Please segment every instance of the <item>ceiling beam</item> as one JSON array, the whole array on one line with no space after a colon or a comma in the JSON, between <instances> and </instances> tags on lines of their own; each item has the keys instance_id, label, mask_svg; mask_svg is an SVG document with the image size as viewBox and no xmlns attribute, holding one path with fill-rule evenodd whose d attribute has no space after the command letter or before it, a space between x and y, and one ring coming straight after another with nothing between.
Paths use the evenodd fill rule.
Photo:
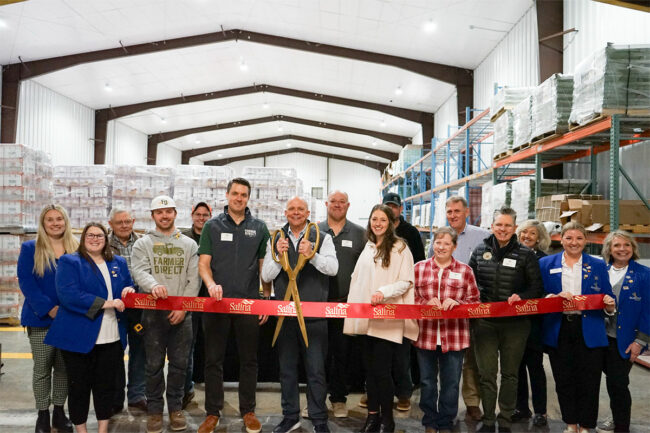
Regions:
<instances>
[{"instance_id":1,"label":"ceiling beam","mask_svg":"<svg viewBox=\"0 0 650 433\"><path fill-rule=\"evenodd\" d=\"M293 140L346 149L363 152L387 159L392 160L398 158L398 153L342 143L291 134L269 137L206 147L194 149L186 150L182 152L182 163L188 165L190 158L220 150L224 150L251 145L260 144L285 140Z\"/></svg>"},{"instance_id":2,"label":"ceiling beam","mask_svg":"<svg viewBox=\"0 0 650 433\"><path fill-rule=\"evenodd\" d=\"M355 163L373 168L382 172L388 164L383 162L373 161L343 156L335 154L315 151L299 148L292 148L283 150L259 153L229 158L218 159L204 162L205 165L225 165L233 162L250 159L262 157L274 156L293 153L301 153L328 158L341 160Z\"/></svg>"},{"instance_id":3,"label":"ceiling beam","mask_svg":"<svg viewBox=\"0 0 650 433\"><path fill-rule=\"evenodd\" d=\"M216 131L233 128L273 122L282 122L293 123L333 130L341 131L374 137L388 142L402 146L411 143L412 138L395 134L383 133L378 131L352 127L348 126L282 115L273 115L264 117L230 122L185 129L172 131L167 131L149 135L149 142L159 143L176 139L193 134Z\"/></svg>"}]
</instances>

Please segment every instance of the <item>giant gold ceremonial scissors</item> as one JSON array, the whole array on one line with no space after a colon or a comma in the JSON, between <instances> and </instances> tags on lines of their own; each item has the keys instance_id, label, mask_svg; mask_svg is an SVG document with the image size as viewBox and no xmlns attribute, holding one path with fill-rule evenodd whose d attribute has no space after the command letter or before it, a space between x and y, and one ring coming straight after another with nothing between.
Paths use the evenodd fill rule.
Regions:
<instances>
[{"instance_id":1,"label":"giant gold ceremonial scissors","mask_svg":"<svg viewBox=\"0 0 650 433\"><path fill-rule=\"evenodd\" d=\"M310 259L314 257L320 242L320 232L316 223L309 223L306 228L303 238L308 240L312 226L316 231L316 239L311 252L307 255L299 254L296 266L292 269L289 262L288 251L283 252L280 258L276 255L275 247L277 238L285 239L285 233L281 230L277 230L273 232L271 250L273 260L281 265L283 269L288 275L289 281L285 294L284 301L289 301L293 298L295 305L296 314L300 328L306 347L308 347L308 340L304 318L301 307L299 294L296 280L299 273ZM275 344L284 320L285 316L279 316L272 342L272 347Z\"/></svg>"}]
</instances>

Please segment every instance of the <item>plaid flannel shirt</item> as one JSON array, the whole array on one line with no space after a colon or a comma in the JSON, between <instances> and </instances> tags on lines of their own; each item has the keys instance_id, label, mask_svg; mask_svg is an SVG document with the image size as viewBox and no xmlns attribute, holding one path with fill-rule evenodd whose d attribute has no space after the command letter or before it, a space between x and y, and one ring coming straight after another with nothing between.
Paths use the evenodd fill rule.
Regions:
<instances>
[{"instance_id":1,"label":"plaid flannel shirt","mask_svg":"<svg viewBox=\"0 0 650 433\"><path fill-rule=\"evenodd\" d=\"M429 350L436 350L438 322L441 342L441 348L443 352L462 350L470 346L470 332L469 319L443 319L439 320L427 319L418 320L420 331L418 339L414 344L419 348ZM479 293L472 269L467 265L452 258L452 263L443 270L439 298L441 302L448 298L452 298L461 304L474 303L480 302ZM415 304L425 304L438 295L438 274L440 269L433 258L415 264Z\"/></svg>"}]
</instances>

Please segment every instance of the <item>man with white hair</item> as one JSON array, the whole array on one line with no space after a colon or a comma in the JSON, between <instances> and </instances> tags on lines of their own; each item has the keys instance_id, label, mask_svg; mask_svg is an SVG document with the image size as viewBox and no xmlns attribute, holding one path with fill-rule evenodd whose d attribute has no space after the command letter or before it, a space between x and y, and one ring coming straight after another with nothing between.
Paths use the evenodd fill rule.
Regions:
<instances>
[{"instance_id":1,"label":"man with white hair","mask_svg":"<svg viewBox=\"0 0 650 433\"><path fill-rule=\"evenodd\" d=\"M283 419L274 429L273 433L284 433L292 431L300 427L300 408L298 378L298 362L301 354L306 368L308 412L316 432L330 432L327 421L325 362L327 351L327 318L305 318L309 347L305 346L296 318L286 317L278 338L278 350L279 356ZM281 265L274 261L271 254L272 248L280 255L288 253L290 266L295 267L299 254L308 255L312 250L316 237L315 231L309 232L309 238L304 238L310 214L306 200L295 196L287 202L285 213L288 222L282 229L286 239L278 239L276 243L269 241L262 269L262 282L273 282L276 297L280 300L284 298L289 282L288 274L283 271ZM319 245L313 258L309 260L298 276L297 285L301 301L316 302L326 302L328 298L329 277L337 274L338 264L334 244L330 235L321 232Z\"/></svg>"},{"instance_id":2,"label":"man with white hair","mask_svg":"<svg viewBox=\"0 0 650 433\"><path fill-rule=\"evenodd\" d=\"M188 357L192 340L192 324L191 313L183 310L166 311L162 310L144 310L143 315L144 337L146 356L146 391L148 407L147 433L162 433L162 416L164 405L165 381L164 377L165 357L169 358L166 393L170 422L170 429L174 431L186 430L187 424L182 406ZM175 226L177 212L174 200L167 196L158 196L151 201L151 214L155 224L155 230L151 230L133 245L133 279L143 292L151 294L154 299L165 299L169 296L197 296L200 284L198 269L198 247L195 241L182 234Z\"/></svg>"},{"instance_id":3,"label":"man with white hair","mask_svg":"<svg viewBox=\"0 0 650 433\"><path fill-rule=\"evenodd\" d=\"M126 315L129 358L128 363L128 382L123 368L118 370L118 377L117 390L113 404L114 414L122 411L124 400L124 387L127 386L127 399L129 408L147 412L147 404L145 392L145 354L142 336L138 331L142 316L142 309L126 309ZM112 228L107 240L114 254L120 255L126 259L129 272L132 272L132 247L140 237L133 230L135 220L127 209L114 208L110 211L108 224ZM138 285L133 285L136 290Z\"/></svg>"},{"instance_id":4,"label":"man with white hair","mask_svg":"<svg viewBox=\"0 0 650 433\"><path fill-rule=\"evenodd\" d=\"M365 229L347 219L347 214L350 204L347 193L335 189L328 195L326 203L327 213L327 219L319 224L319 230L332 236L339 265L337 275L329 278L328 302L347 302L351 277L358 259L365 246ZM329 397L335 417L340 418L347 417L346 397L348 393L347 384L348 359L352 337L343 334L344 318L329 318L328 323L328 343L327 368Z\"/></svg>"}]
</instances>

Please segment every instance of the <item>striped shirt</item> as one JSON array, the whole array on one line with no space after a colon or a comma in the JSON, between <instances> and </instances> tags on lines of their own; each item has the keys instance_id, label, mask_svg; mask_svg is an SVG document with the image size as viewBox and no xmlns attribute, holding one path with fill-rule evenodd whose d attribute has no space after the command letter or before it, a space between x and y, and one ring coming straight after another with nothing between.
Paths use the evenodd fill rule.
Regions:
<instances>
[{"instance_id":1,"label":"striped shirt","mask_svg":"<svg viewBox=\"0 0 650 433\"><path fill-rule=\"evenodd\" d=\"M440 268L432 258L416 263L415 268L415 304L425 305L436 296L442 302L449 297L462 304L475 303L480 302L478 289L472 269L467 265L453 258L451 264L442 270L440 275ZM418 340L414 343L416 347L428 350L435 350L439 340L443 353L450 351L459 351L470 346L470 332L469 319L443 319L439 320L427 319L422 319L418 321L420 331Z\"/></svg>"}]
</instances>

